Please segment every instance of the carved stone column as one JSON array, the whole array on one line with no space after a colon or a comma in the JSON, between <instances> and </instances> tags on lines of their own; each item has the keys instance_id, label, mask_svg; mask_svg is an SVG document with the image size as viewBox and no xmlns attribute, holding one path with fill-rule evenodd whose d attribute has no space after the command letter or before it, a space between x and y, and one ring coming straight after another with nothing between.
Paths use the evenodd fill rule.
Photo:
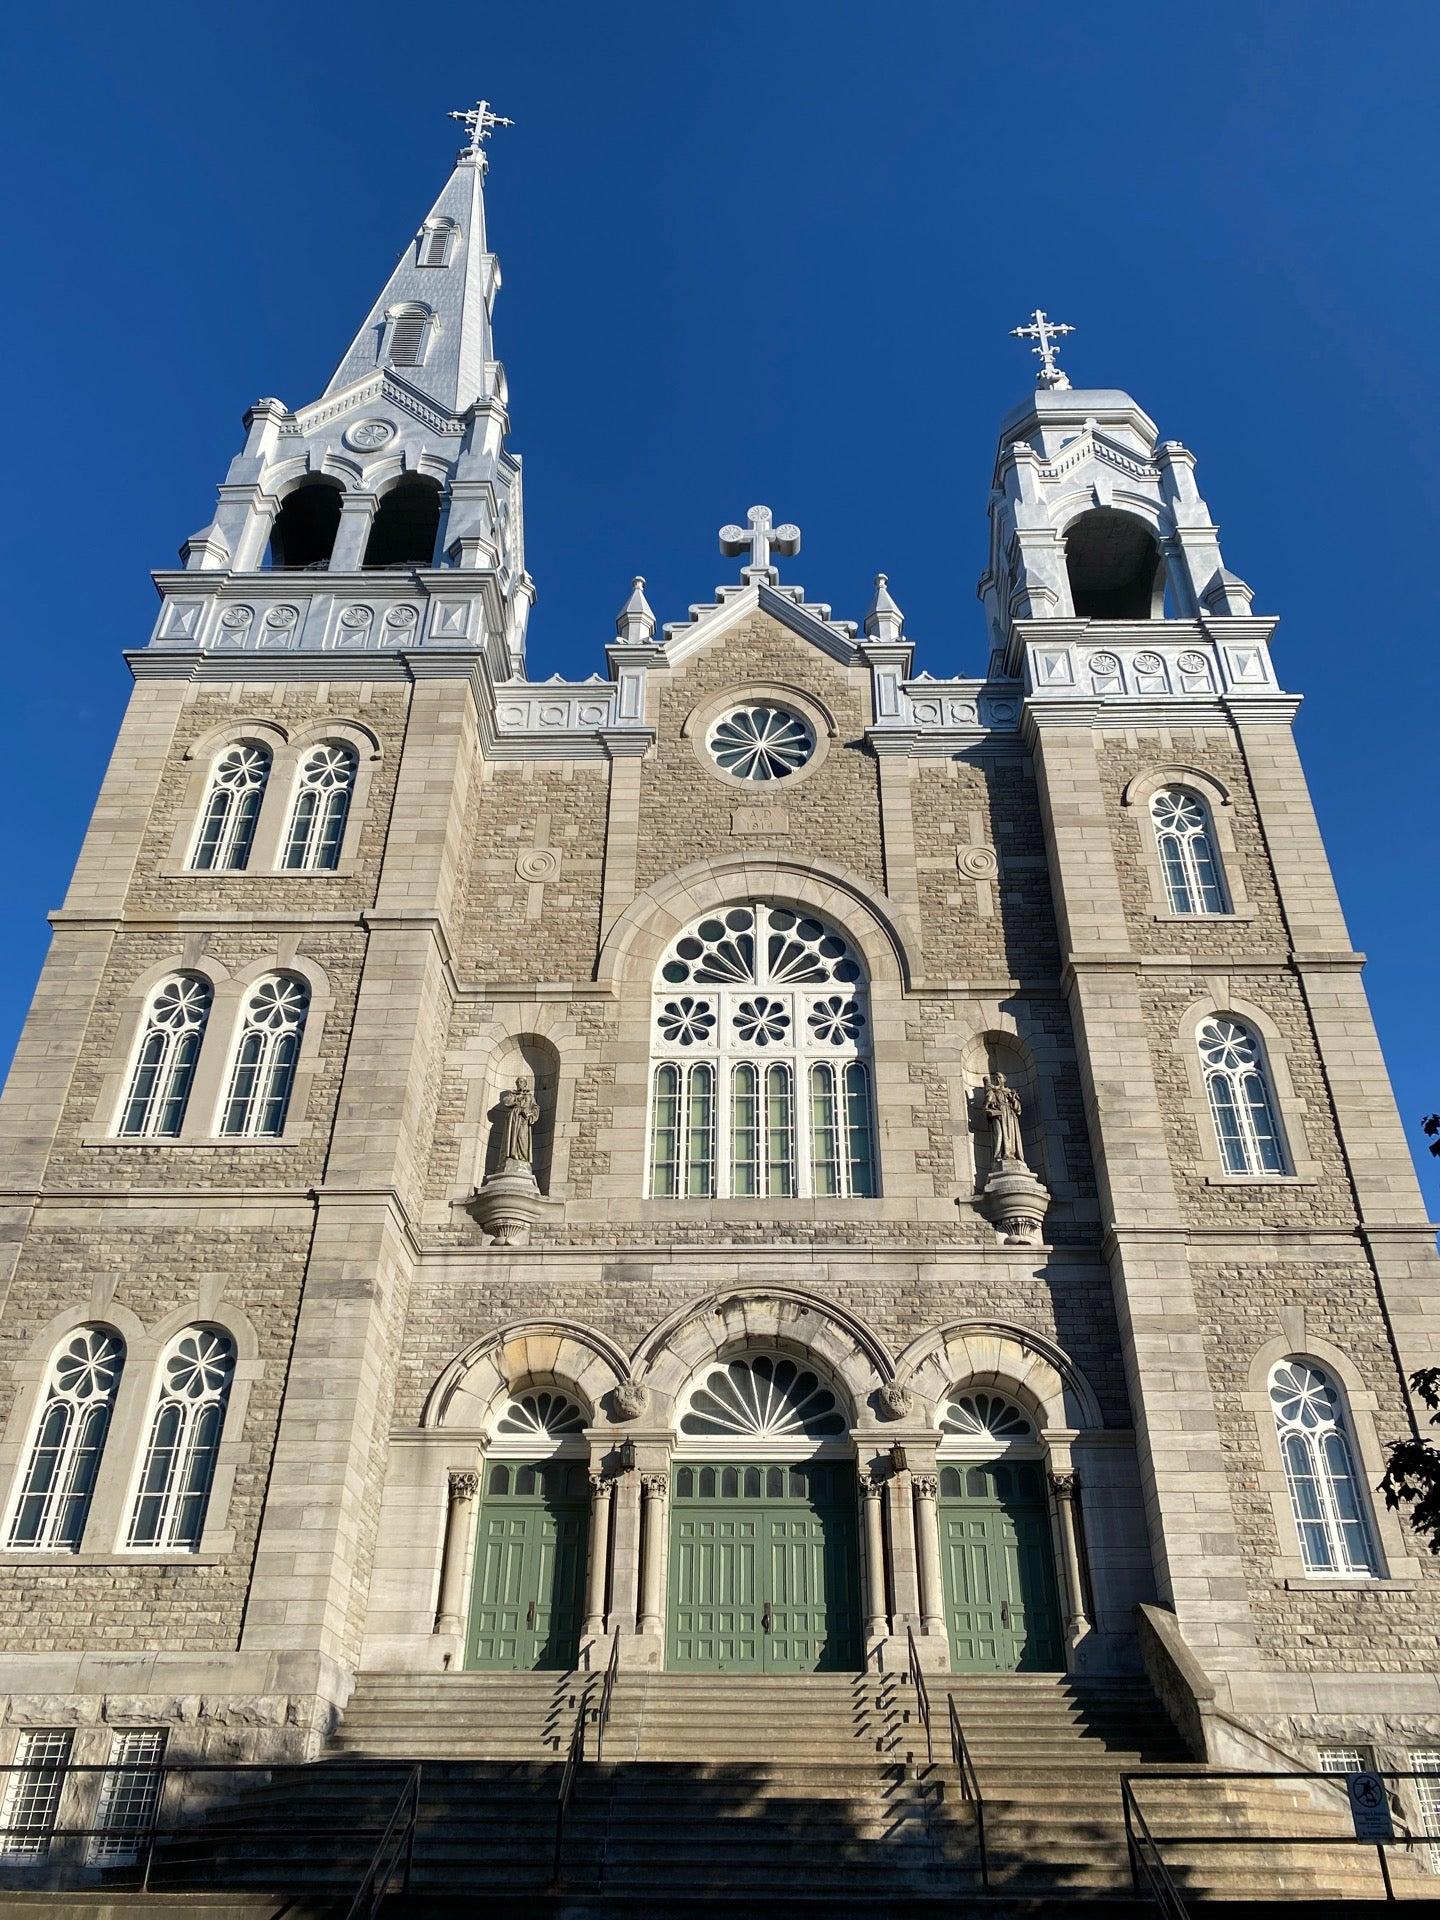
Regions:
<instances>
[{"instance_id":1,"label":"carved stone column","mask_svg":"<svg viewBox=\"0 0 1440 1920\"><path fill-rule=\"evenodd\" d=\"M864 1564L866 1607L866 1636L867 1646L885 1638L889 1631L882 1504L884 1480L871 1471L862 1471L859 1476L864 1509Z\"/></svg>"},{"instance_id":2,"label":"carved stone column","mask_svg":"<svg viewBox=\"0 0 1440 1920\"><path fill-rule=\"evenodd\" d=\"M669 1474L656 1472L642 1474L641 1600L639 1632L660 1635L663 1631L663 1582L666 1539L666 1505L669 1488Z\"/></svg>"},{"instance_id":3,"label":"carved stone column","mask_svg":"<svg viewBox=\"0 0 1440 1920\"><path fill-rule=\"evenodd\" d=\"M591 1503L584 1628L585 1635L597 1635L603 1632L605 1621L605 1603L609 1557L611 1500L614 1481L602 1472L592 1471L589 1476Z\"/></svg>"},{"instance_id":4,"label":"carved stone column","mask_svg":"<svg viewBox=\"0 0 1440 1920\"><path fill-rule=\"evenodd\" d=\"M903 1468L891 1473L886 1482L889 1511L891 1563L891 1590L894 1606L892 1632L903 1641L907 1625L918 1625L918 1598L914 1510L910 1472Z\"/></svg>"},{"instance_id":5,"label":"carved stone column","mask_svg":"<svg viewBox=\"0 0 1440 1920\"><path fill-rule=\"evenodd\" d=\"M938 1477L930 1474L912 1475L915 1500L918 1587L922 1630L925 1635L943 1635L945 1631L942 1564L938 1523Z\"/></svg>"},{"instance_id":6,"label":"carved stone column","mask_svg":"<svg viewBox=\"0 0 1440 1920\"><path fill-rule=\"evenodd\" d=\"M433 1631L438 1634L457 1634L461 1631L470 1540L480 1489L480 1474L475 1469L451 1470L448 1475L448 1501L443 1545L438 1608Z\"/></svg>"},{"instance_id":7,"label":"carved stone column","mask_svg":"<svg viewBox=\"0 0 1440 1920\"><path fill-rule=\"evenodd\" d=\"M1081 1565L1075 1507L1079 1489L1079 1477L1073 1470L1067 1469L1049 1473L1049 1486L1055 1505L1069 1603L1068 1636L1073 1640L1090 1631L1091 1623L1085 1608L1083 1574Z\"/></svg>"}]
</instances>

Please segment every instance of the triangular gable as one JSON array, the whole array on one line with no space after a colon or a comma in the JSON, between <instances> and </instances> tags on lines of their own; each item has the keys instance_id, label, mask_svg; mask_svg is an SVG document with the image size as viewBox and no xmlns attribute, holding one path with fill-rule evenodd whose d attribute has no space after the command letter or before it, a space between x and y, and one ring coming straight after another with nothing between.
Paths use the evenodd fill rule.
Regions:
<instances>
[{"instance_id":1,"label":"triangular gable","mask_svg":"<svg viewBox=\"0 0 1440 1920\"><path fill-rule=\"evenodd\" d=\"M717 601L691 606L689 620L665 625L663 651L668 663L675 667L706 646L719 639L755 611L762 611L842 665L852 664L857 652L856 628L853 622L832 620L828 605L805 602L802 587L752 583L718 589Z\"/></svg>"}]
</instances>

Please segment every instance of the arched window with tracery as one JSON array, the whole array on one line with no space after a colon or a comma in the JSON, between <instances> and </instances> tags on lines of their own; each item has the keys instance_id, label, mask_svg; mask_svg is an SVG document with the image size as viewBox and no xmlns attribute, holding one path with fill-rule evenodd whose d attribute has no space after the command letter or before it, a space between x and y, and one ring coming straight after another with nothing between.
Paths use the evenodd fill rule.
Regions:
<instances>
[{"instance_id":1,"label":"arched window with tracery","mask_svg":"<svg viewBox=\"0 0 1440 1920\"><path fill-rule=\"evenodd\" d=\"M1254 1176L1283 1175L1288 1169L1262 1044L1252 1029L1228 1014L1218 1014L1204 1020L1198 1029L1197 1042L1221 1159L1227 1174Z\"/></svg>"},{"instance_id":2,"label":"arched window with tracery","mask_svg":"<svg viewBox=\"0 0 1440 1920\"><path fill-rule=\"evenodd\" d=\"M80 1547L125 1360L125 1344L118 1332L103 1326L85 1326L68 1336L51 1360L44 1397L28 1452L7 1538L9 1547L76 1551Z\"/></svg>"},{"instance_id":3,"label":"arched window with tracery","mask_svg":"<svg viewBox=\"0 0 1440 1920\"><path fill-rule=\"evenodd\" d=\"M264 978L251 989L243 1010L240 1031L222 1111L220 1132L225 1135L251 1138L277 1137L283 1132L309 1003L309 991L304 981L292 974L273 974Z\"/></svg>"},{"instance_id":4,"label":"arched window with tracery","mask_svg":"<svg viewBox=\"0 0 1440 1920\"><path fill-rule=\"evenodd\" d=\"M133 1069L123 1099L117 1131L123 1136L141 1138L175 1138L181 1130L213 995L210 983L198 974L178 974L163 982L149 998Z\"/></svg>"},{"instance_id":5,"label":"arched window with tracery","mask_svg":"<svg viewBox=\"0 0 1440 1920\"><path fill-rule=\"evenodd\" d=\"M1182 915L1223 914L1229 909L1215 846L1213 829L1208 806L1198 794L1184 788L1164 788L1153 795L1149 806L1171 911Z\"/></svg>"},{"instance_id":6,"label":"arched window with tracery","mask_svg":"<svg viewBox=\"0 0 1440 1920\"><path fill-rule=\"evenodd\" d=\"M863 965L850 942L825 922L787 906L762 900L740 904L705 917L674 941L659 966L652 1007L652 1078L649 1191L653 1197L863 1197L877 1192L870 1058L870 1021Z\"/></svg>"},{"instance_id":7,"label":"arched window with tracery","mask_svg":"<svg viewBox=\"0 0 1440 1920\"><path fill-rule=\"evenodd\" d=\"M162 1362L159 1395L151 1424L127 1537L129 1546L194 1551L200 1546L219 1451L236 1357L235 1344L228 1334L214 1327L192 1326L176 1338Z\"/></svg>"},{"instance_id":8,"label":"arched window with tracery","mask_svg":"<svg viewBox=\"0 0 1440 1920\"><path fill-rule=\"evenodd\" d=\"M192 870L237 871L247 866L265 788L270 774L272 757L267 747L256 741L239 741L225 749L214 764L189 864Z\"/></svg>"},{"instance_id":9,"label":"arched window with tracery","mask_svg":"<svg viewBox=\"0 0 1440 1920\"><path fill-rule=\"evenodd\" d=\"M1369 1576L1378 1573L1378 1558L1367 1510L1368 1501L1356 1471L1353 1445L1341 1391L1326 1372L1309 1360L1291 1357L1277 1364L1271 1373L1269 1391L1294 1518L1307 1573Z\"/></svg>"},{"instance_id":10,"label":"arched window with tracery","mask_svg":"<svg viewBox=\"0 0 1440 1920\"><path fill-rule=\"evenodd\" d=\"M354 749L343 741L328 741L309 749L301 762L286 840L283 866L288 870L331 871L337 867L359 759Z\"/></svg>"}]
</instances>

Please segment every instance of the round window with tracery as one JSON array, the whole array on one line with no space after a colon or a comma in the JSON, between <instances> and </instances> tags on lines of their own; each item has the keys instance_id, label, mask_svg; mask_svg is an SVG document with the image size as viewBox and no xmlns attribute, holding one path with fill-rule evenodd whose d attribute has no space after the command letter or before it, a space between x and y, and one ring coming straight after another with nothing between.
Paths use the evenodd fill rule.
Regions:
<instances>
[{"instance_id":1,"label":"round window with tracery","mask_svg":"<svg viewBox=\"0 0 1440 1920\"><path fill-rule=\"evenodd\" d=\"M760 784L784 779L801 769L813 757L816 738L808 722L793 710L769 704L745 704L726 711L713 723L708 738L709 751L716 764L733 778Z\"/></svg>"}]
</instances>

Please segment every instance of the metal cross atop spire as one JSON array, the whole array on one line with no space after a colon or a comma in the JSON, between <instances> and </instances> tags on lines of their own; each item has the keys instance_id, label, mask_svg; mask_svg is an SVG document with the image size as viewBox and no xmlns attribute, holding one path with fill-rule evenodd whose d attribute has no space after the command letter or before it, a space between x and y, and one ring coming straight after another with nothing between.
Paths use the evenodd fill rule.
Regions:
<instances>
[{"instance_id":1,"label":"metal cross atop spire","mask_svg":"<svg viewBox=\"0 0 1440 1920\"><path fill-rule=\"evenodd\" d=\"M467 147L461 151L466 155L476 157L484 164L483 144L495 127L512 127L513 120L494 114L487 100L481 99L471 109L450 111L448 117L464 124L469 135Z\"/></svg>"},{"instance_id":2,"label":"metal cross atop spire","mask_svg":"<svg viewBox=\"0 0 1440 1920\"><path fill-rule=\"evenodd\" d=\"M1076 329L1069 324L1051 322L1043 310L1037 309L1033 312L1031 324L1010 330L1013 337L1036 340L1037 344L1032 350L1040 359L1041 365L1037 378L1040 385L1057 390L1068 390L1071 384L1065 373L1057 364L1055 342L1060 337L1073 333Z\"/></svg>"},{"instance_id":3,"label":"metal cross atop spire","mask_svg":"<svg viewBox=\"0 0 1440 1920\"><path fill-rule=\"evenodd\" d=\"M793 555L799 551L801 540L800 528L793 524L774 526L771 511L767 506L757 505L748 509L746 529L734 524L728 524L719 530L720 549L723 554L736 555L748 550L749 559L741 574L748 581L753 574L763 574L778 581L778 571L772 566L771 553Z\"/></svg>"}]
</instances>

